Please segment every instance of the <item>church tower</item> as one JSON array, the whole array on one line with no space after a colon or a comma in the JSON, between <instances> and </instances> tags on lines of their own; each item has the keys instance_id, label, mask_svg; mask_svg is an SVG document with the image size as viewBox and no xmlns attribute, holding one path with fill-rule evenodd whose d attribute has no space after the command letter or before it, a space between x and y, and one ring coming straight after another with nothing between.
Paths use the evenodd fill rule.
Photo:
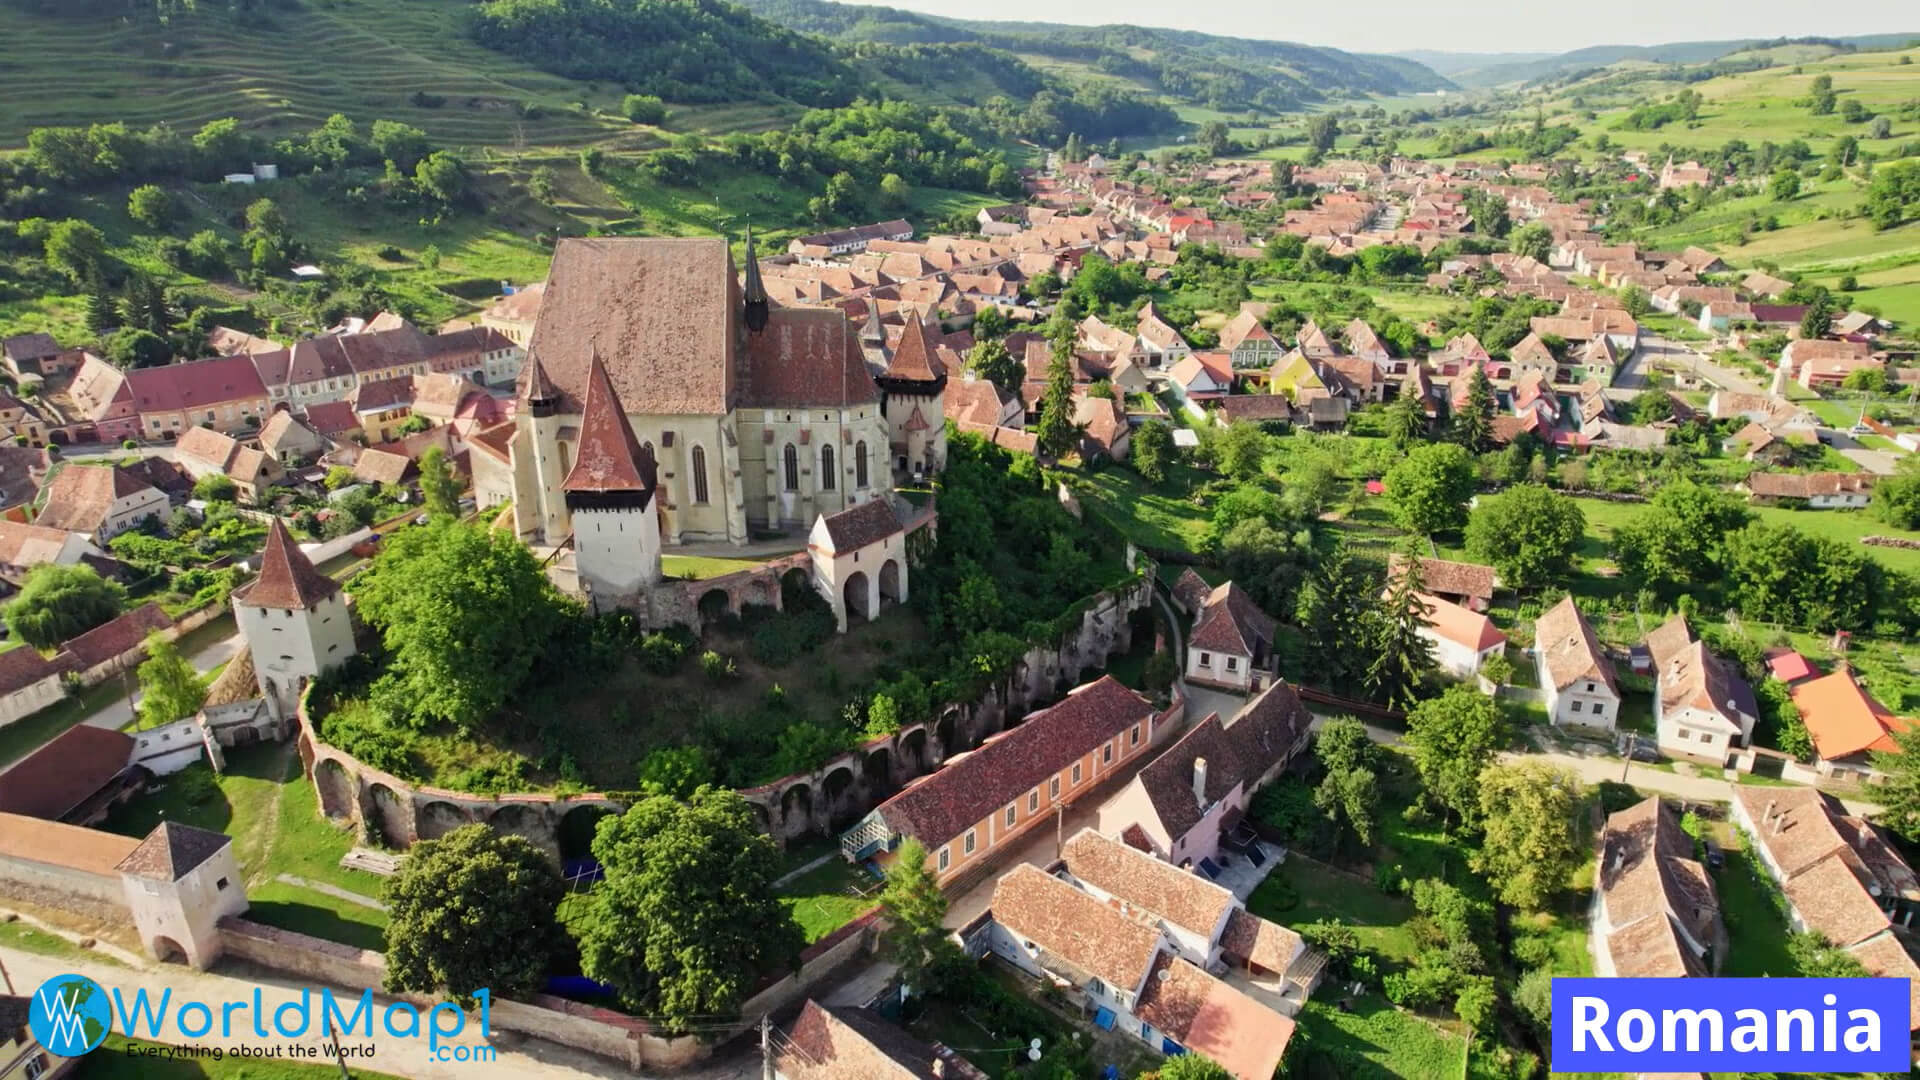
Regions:
<instances>
[{"instance_id":1,"label":"church tower","mask_svg":"<svg viewBox=\"0 0 1920 1080\"><path fill-rule=\"evenodd\" d=\"M292 716L304 683L345 662L356 650L349 612L338 583L317 571L277 517L270 519L259 575L231 594L237 625L253 657L261 692L275 718Z\"/></svg>"},{"instance_id":2,"label":"church tower","mask_svg":"<svg viewBox=\"0 0 1920 1080\"><path fill-rule=\"evenodd\" d=\"M537 496L528 508L533 519L529 524L545 544L558 545L567 535L566 520L561 512L560 485L570 467L566 448L559 442L561 429L560 396L537 355L530 358L527 378L526 407L518 421L525 437L515 439L516 449L524 447L533 455L532 470Z\"/></svg>"},{"instance_id":3,"label":"church tower","mask_svg":"<svg viewBox=\"0 0 1920 1080\"><path fill-rule=\"evenodd\" d=\"M657 468L653 453L638 441L597 352L592 360L581 420L577 458L561 484L573 534L577 577L591 609L598 612L626 606L661 578L661 536L656 504Z\"/></svg>"},{"instance_id":4,"label":"church tower","mask_svg":"<svg viewBox=\"0 0 1920 1080\"><path fill-rule=\"evenodd\" d=\"M900 339L883 373L875 379L883 394L895 479L910 482L932 475L943 469L946 453L944 395L947 373L925 323L916 315L909 313Z\"/></svg>"}]
</instances>

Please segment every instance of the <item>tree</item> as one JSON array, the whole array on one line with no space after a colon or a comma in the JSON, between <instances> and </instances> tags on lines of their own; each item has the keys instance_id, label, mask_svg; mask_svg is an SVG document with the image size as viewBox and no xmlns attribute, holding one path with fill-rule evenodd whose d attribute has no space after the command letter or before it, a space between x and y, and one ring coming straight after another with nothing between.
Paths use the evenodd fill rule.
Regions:
<instances>
[{"instance_id":1,"label":"tree","mask_svg":"<svg viewBox=\"0 0 1920 1080\"><path fill-rule=\"evenodd\" d=\"M128 214L136 222L155 230L164 230L171 220L174 208L172 198L166 190L154 184L145 184L133 189L129 196Z\"/></svg>"},{"instance_id":2,"label":"tree","mask_svg":"<svg viewBox=\"0 0 1920 1080\"><path fill-rule=\"evenodd\" d=\"M1824 337L1830 332L1832 325L1832 313L1828 304L1816 303L1808 307L1802 318L1800 325L1800 336L1804 339L1818 339Z\"/></svg>"},{"instance_id":3,"label":"tree","mask_svg":"<svg viewBox=\"0 0 1920 1080\"><path fill-rule=\"evenodd\" d=\"M421 725L440 721L465 730L489 717L521 689L546 643L571 616L571 605L559 595L530 550L512 535L449 522L438 528L401 530L388 537L374 564L353 582L360 617L380 632L391 659L390 669L374 686L374 702L392 715ZM511 620L499 618L501 612L513 612Z\"/></svg>"},{"instance_id":4,"label":"tree","mask_svg":"<svg viewBox=\"0 0 1920 1080\"><path fill-rule=\"evenodd\" d=\"M1920 840L1920 726L1909 725L1892 731L1892 736L1897 748L1895 752L1874 752L1873 764L1887 775L1887 782L1876 791L1876 800L1884 807L1877 819L1879 823L1910 841Z\"/></svg>"},{"instance_id":5,"label":"tree","mask_svg":"<svg viewBox=\"0 0 1920 1080\"><path fill-rule=\"evenodd\" d=\"M1302 587L1297 607L1297 625L1314 628L1303 644L1306 669L1315 673L1316 680L1337 690L1357 686L1366 674L1372 629L1371 622L1380 586L1352 556L1344 544L1338 542L1319 562Z\"/></svg>"},{"instance_id":6,"label":"tree","mask_svg":"<svg viewBox=\"0 0 1920 1080\"><path fill-rule=\"evenodd\" d=\"M918 839L908 838L901 846L887 872L880 902L888 921L880 946L888 959L899 966L904 983L923 994L929 989L933 972L957 953L943 924L949 905L928 867L928 854Z\"/></svg>"},{"instance_id":7,"label":"tree","mask_svg":"<svg viewBox=\"0 0 1920 1080\"><path fill-rule=\"evenodd\" d=\"M1877 479L1872 492L1872 504L1875 512L1882 520L1896 528L1909 530L1920 529L1920 457L1909 455L1904 457L1894 473Z\"/></svg>"},{"instance_id":8,"label":"tree","mask_svg":"<svg viewBox=\"0 0 1920 1080\"><path fill-rule=\"evenodd\" d=\"M70 219L55 223L48 229L44 242L44 256L48 265L64 274L76 285L90 285L100 279L108 259L106 237L98 228L85 221Z\"/></svg>"},{"instance_id":9,"label":"tree","mask_svg":"<svg viewBox=\"0 0 1920 1080\"><path fill-rule=\"evenodd\" d=\"M1232 1074L1222 1066L1201 1054L1189 1051L1165 1060L1156 1070L1149 1074L1143 1074L1140 1080L1181 1080L1232 1080Z\"/></svg>"},{"instance_id":10,"label":"tree","mask_svg":"<svg viewBox=\"0 0 1920 1080\"><path fill-rule=\"evenodd\" d=\"M1646 315L1651 309L1651 298L1646 289L1636 284L1630 284L1619 290L1619 298L1626 311L1637 318Z\"/></svg>"},{"instance_id":11,"label":"tree","mask_svg":"<svg viewBox=\"0 0 1920 1080\"><path fill-rule=\"evenodd\" d=\"M1886 393L1888 386L1886 371L1881 368L1867 367L1849 372L1843 381L1843 388L1870 394Z\"/></svg>"},{"instance_id":12,"label":"tree","mask_svg":"<svg viewBox=\"0 0 1920 1080\"><path fill-rule=\"evenodd\" d=\"M350 485L356 481L356 476L352 467L344 465L335 465L330 467L324 478L323 483L324 488L331 492Z\"/></svg>"},{"instance_id":13,"label":"tree","mask_svg":"<svg viewBox=\"0 0 1920 1080\"><path fill-rule=\"evenodd\" d=\"M145 644L147 657L136 670L142 695L136 708L141 729L158 727L195 714L205 702L208 683L180 653L173 642L157 633L149 636Z\"/></svg>"},{"instance_id":14,"label":"tree","mask_svg":"<svg viewBox=\"0 0 1920 1080\"><path fill-rule=\"evenodd\" d=\"M460 512L459 501L462 488L461 482L454 472L442 448L436 446L428 449L422 456L419 463L419 484L426 510L433 518L449 520L458 519Z\"/></svg>"},{"instance_id":15,"label":"tree","mask_svg":"<svg viewBox=\"0 0 1920 1080\"><path fill-rule=\"evenodd\" d=\"M1508 248L1512 253L1532 258L1541 263L1547 262L1553 248L1553 236L1550 227L1542 223L1535 222L1512 232L1508 240Z\"/></svg>"},{"instance_id":16,"label":"tree","mask_svg":"<svg viewBox=\"0 0 1920 1080\"><path fill-rule=\"evenodd\" d=\"M1769 192L1773 200L1782 202L1794 200L1800 193L1802 185L1799 173L1791 168L1782 168L1774 173L1769 182Z\"/></svg>"},{"instance_id":17,"label":"tree","mask_svg":"<svg viewBox=\"0 0 1920 1080\"><path fill-rule=\"evenodd\" d=\"M1742 529L1753 516L1738 498L1715 487L1688 480L1667 481L1655 492L1649 509L1615 530L1611 553L1623 572L1665 595L1683 586L1705 583L1719 577L1725 537Z\"/></svg>"},{"instance_id":18,"label":"tree","mask_svg":"<svg viewBox=\"0 0 1920 1080\"><path fill-rule=\"evenodd\" d=\"M973 323L970 329L977 343L994 342L999 343L1011 329L1011 322L999 307L988 304L981 307L977 312Z\"/></svg>"},{"instance_id":19,"label":"tree","mask_svg":"<svg viewBox=\"0 0 1920 1080\"><path fill-rule=\"evenodd\" d=\"M29 570L20 591L5 609L4 618L11 635L38 649L48 650L119 615L125 602L125 591L118 583L107 580L86 564L42 564Z\"/></svg>"},{"instance_id":20,"label":"tree","mask_svg":"<svg viewBox=\"0 0 1920 1080\"><path fill-rule=\"evenodd\" d=\"M1492 421L1496 406L1493 387L1483 367L1476 365L1469 376L1467 398L1463 406L1452 415L1453 439L1471 452L1481 452L1492 445Z\"/></svg>"},{"instance_id":21,"label":"tree","mask_svg":"<svg viewBox=\"0 0 1920 1080\"><path fill-rule=\"evenodd\" d=\"M544 204L551 204L554 200L556 175L550 167L542 165L535 168L528 177L527 190L534 199Z\"/></svg>"},{"instance_id":22,"label":"tree","mask_svg":"<svg viewBox=\"0 0 1920 1080\"><path fill-rule=\"evenodd\" d=\"M1327 722L1315 735L1315 753L1325 771L1314 795L1315 804L1356 837L1363 849L1371 849L1377 838L1377 825L1380 797L1377 781L1379 750L1360 721L1342 716Z\"/></svg>"},{"instance_id":23,"label":"tree","mask_svg":"<svg viewBox=\"0 0 1920 1080\"><path fill-rule=\"evenodd\" d=\"M423 129L400 122L381 119L373 122L369 130L368 142L372 152L384 161L391 162L397 170L403 173L412 169L429 155L431 143Z\"/></svg>"},{"instance_id":24,"label":"tree","mask_svg":"<svg viewBox=\"0 0 1920 1080\"><path fill-rule=\"evenodd\" d=\"M193 487L193 494L195 498L211 502L234 502L237 496L238 488L236 482L226 475L218 473L209 473L196 481Z\"/></svg>"},{"instance_id":25,"label":"tree","mask_svg":"<svg viewBox=\"0 0 1920 1080\"><path fill-rule=\"evenodd\" d=\"M664 123L668 114L667 106L660 97L648 94L628 94L623 98L622 112L632 123L658 126Z\"/></svg>"},{"instance_id":26,"label":"tree","mask_svg":"<svg viewBox=\"0 0 1920 1080\"><path fill-rule=\"evenodd\" d=\"M1831 942L1821 934L1815 933L1794 933L1789 936L1787 948L1799 976L1806 978L1861 978L1869 975L1857 956Z\"/></svg>"},{"instance_id":27,"label":"tree","mask_svg":"<svg viewBox=\"0 0 1920 1080\"><path fill-rule=\"evenodd\" d=\"M89 331L97 336L103 336L109 331L120 325L119 309L110 295L101 291L94 291L87 294L85 301L85 323Z\"/></svg>"},{"instance_id":28,"label":"tree","mask_svg":"<svg viewBox=\"0 0 1920 1080\"><path fill-rule=\"evenodd\" d=\"M1404 451L1425 436L1428 429L1428 419L1422 405L1415 394L1403 393L1387 407L1387 432L1397 450Z\"/></svg>"},{"instance_id":29,"label":"tree","mask_svg":"<svg viewBox=\"0 0 1920 1080\"><path fill-rule=\"evenodd\" d=\"M1907 160L1894 163L1875 170L1868 191L1864 207L1877 229L1883 230L1892 228L1911 218L1920 207L1920 161Z\"/></svg>"},{"instance_id":30,"label":"tree","mask_svg":"<svg viewBox=\"0 0 1920 1080\"><path fill-rule=\"evenodd\" d=\"M1034 430L1038 450L1044 458L1057 459L1074 448L1078 440L1079 432L1073 422L1074 405L1073 396L1073 340L1070 330L1055 337L1046 386L1041 399L1040 417Z\"/></svg>"},{"instance_id":31,"label":"tree","mask_svg":"<svg viewBox=\"0 0 1920 1080\"><path fill-rule=\"evenodd\" d=\"M1338 119L1330 113L1318 113L1308 119L1307 130L1308 143L1311 147L1324 153L1331 150L1340 132Z\"/></svg>"},{"instance_id":32,"label":"tree","mask_svg":"<svg viewBox=\"0 0 1920 1080\"><path fill-rule=\"evenodd\" d=\"M1478 788L1480 775L1511 740L1495 702L1468 685L1452 685L1439 697L1422 702L1409 713L1406 743L1422 782L1425 796L1456 820L1471 824L1479 818Z\"/></svg>"},{"instance_id":33,"label":"tree","mask_svg":"<svg viewBox=\"0 0 1920 1080\"><path fill-rule=\"evenodd\" d=\"M593 915L579 936L583 973L613 986L624 1005L659 1018L665 1031L682 1032L699 1019L731 1016L764 972L794 966L803 943L800 930L774 893L772 882L782 873L779 855L771 839L759 830L748 803L735 791L704 787L685 802L658 796L642 800L619 816L602 819L591 849L606 877L591 895Z\"/></svg>"},{"instance_id":34,"label":"tree","mask_svg":"<svg viewBox=\"0 0 1920 1080\"><path fill-rule=\"evenodd\" d=\"M976 377L986 379L1007 395L1017 395L1026 375L1024 365L1019 359L1012 357L1002 341L989 339L977 342L968 355L968 368Z\"/></svg>"},{"instance_id":35,"label":"tree","mask_svg":"<svg viewBox=\"0 0 1920 1080\"><path fill-rule=\"evenodd\" d=\"M714 783L714 767L700 746L659 747L651 751L643 761L639 773L639 790L650 796L663 796L679 800L689 799L697 789Z\"/></svg>"},{"instance_id":36,"label":"tree","mask_svg":"<svg viewBox=\"0 0 1920 1080\"><path fill-rule=\"evenodd\" d=\"M525 838L476 823L415 844L383 890L388 909L384 987L389 992L437 993L443 989L470 1008L474 991L484 989L501 997L523 997L543 989L555 955L565 946L565 935L554 915L567 891L546 854Z\"/></svg>"},{"instance_id":37,"label":"tree","mask_svg":"<svg viewBox=\"0 0 1920 1080\"><path fill-rule=\"evenodd\" d=\"M423 192L443 205L451 205L460 201L466 194L468 179L465 164L459 157L447 151L435 151L420 160L415 169L415 182Z\"/></svg>"},{"instance_id":38,"label":"tree","mask_svg":"<svg viewBox=\"0 0 1920 1080\"><path fill-rule=\"evenodd\" d=\"M894 209L905 207L910 202L912 191L911 186L898 173L887 173L881 179L879 186L880 199L884 206Z\"/></svg>"},{"instance_id":39,"label":"tree","mask_svg":"<svg viewBox=\"0 0 1920 1080\"><path fill-rule=\"evenodd\" d=\"M1134 433L1131 443L1129 461L1142 477L1156 485L1164 483L1175 453L1170 427L1165 422L1156 420L1145 424Z\"/></svg>"},{"instance_id":40,"label":"tree","mask_svg":"<svg viewBox=\"0 0 1920 1080\"><path fill-rule=\"evenodd\" d=\"M1479 800L1485 838L1481 849L1472 856L1472 869L1487 876L1500 901L1527 910L1539 910L1565 887L1571 874L1584 857L1577 830L1582 795L1580 782L1568 771L1532 762L1487 768L1479 778Z\"/></svg>"},{"instance_id":41,"label":"tree","mask_svg":"<svg viewBox=\"0 0 1920 1080\"><path fill-rule=\"evenodd\" d=\"M172 356L172 348L165 338L150 330L130 326L119 329L108 340L105 347L106 359L115 366L124 369L155 367L165 365Z\"/></svg>"},{"instance_id":42,"label":"tree","mask_svg":"<svg viewBox=\"0 0 1920 1080\"><path fill-rule=\"evenodd\" d=\"M1448 442L1417 446L1389 470L1384 479L1389 507L1396 521L1409 531L1424 535L1456 530L1465 524L1468 516L1467 503L1475 494L1477 478L1472 458L1463 447Z\"/></svg>"},{"instance_id":43,"label":"tree","mask_svg":"<svg viewBox=\"0 0 1920 1080\"><path fill-rule=\"evenodd\" d=\"M1574 557L1585 531L1585 517L1576 501L1539 484L1521 484L1500 495L1484 499L1471 513L1466 532L1467 550L1474 559L1495 566L1507 586L1519 590L1535 590L1558 582L1572 572Z\"/></svg>"},{"instance_id":44,"label":"tree","mask_svg":"<svg viewBox=\"0 0 1920 1080\"><path fill-rule=\"evenodd\" d=\"M1366 677L1369 688L1383 701L1402 708L1410 704L1422 679L1435 667L1434 644L1422 633L1433 610L1424 597L1425 588L1423 566L1417 552L1410 547L1401 558L1398 572L1390 576L1387 590L1372 618L1371 662Z\"/></svg>"},{"instance_id":45,"label":"tree","mask_svg":"<svg viewBox=\"0 0 1920 1080\"><path fill-rule=\"evenodd\" d=\"M1265 476L1265 463L1272 446L1271 439L1255 424L1232 424L1215 435L1211 448L1216 466L1223 475L1243 483L1257 481Z\"/></svg>"},{"instance_id":46,"label":"tree","mask_svg":"<svg viewBox=\"0 0 1920 1080\"><path fill-rule=\"evenodd\" d=\"M1873 118L1869 128L1869 136L1876 140L1884 140L1890 138L1892 131L1892 122L1889 117L1882 115Z\"/></svg>"}]
</instances>

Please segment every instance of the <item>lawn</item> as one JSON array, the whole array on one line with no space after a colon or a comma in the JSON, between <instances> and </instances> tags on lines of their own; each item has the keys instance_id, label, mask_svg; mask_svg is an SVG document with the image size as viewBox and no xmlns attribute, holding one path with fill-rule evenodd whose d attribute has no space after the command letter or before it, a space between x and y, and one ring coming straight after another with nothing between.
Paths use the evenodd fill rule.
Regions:
<instances>
[{"instance_id":1,"label":"lawn","mask_svg":"<svg viewBox=\"0 0 1920 1080\"><path fill-rule=\"evenodd\" d=\"M750 558L724 558L670 555L663 555L661 559L663 577L691 580L705 580L759 567L765 564L766 559Z\"/></svg>"},{"instance_id":2,"label":"lawn","mask_svg":"<svg viewBox=\"0 0 1920 1080\"><path fill-rule=\"evenodd\" d=\"M881 883L863 870L838 857L780 886L776 892L802 929L809 944L821 939L876 905Z\"/></svg>"},{"instance_id":3,"label":"lawn","mask_svg":"<svg viewBox=\"0 0 1920 1080\"><path fill-rule=\"evenodd\" d=\"M330 1080L343 1074L336 1062L309 1064L254 1058L185 1059L166 1056L167 1051L158 1044L137 1040L110 1033L105 1043L82 1059L73 1075L80 1080L256 1080ZM356 1080L398 1080L393 1076L349 1065L349 1075Z\"/></svg>"},{"instance_id":4,"label":"lawn","mask_svg":"<svg viewBox=\"0 0 1920 1080\"><path fill-rule=\"evenodd\" d=\"M1156 488L1131 469L1108 468L1095 472L1082 471L1064 475L1087 511L1102 519L1143 549L1197 551L1210 527L1210 513L1186 497L1171 492L1189 490L1196 478L1176 475L1167 484Z\"/></svg>"},{"instance_id":5,"label":"lawn","mask_svg":"<svg viewBox=\"0 0 1920 1080\"><path fill-rule=\"evenodd\" d=\"M1411 901L1385 894L1363 880L1293 854L1258 887L1247 901L1248 910L1279 925L1292 926L1323 920L1339 919L1354 927L1362 946L1397 962L1410 962L1421 948L1406 924L1415 913Z\"/></svg>"},{"instance_id":6,"label":"lawn","mask_svg":"<svg viewBox=\"0 0 1920 1080\"><path fill-rule=\"evenodd\" d=\"M1778 908L1774 906L1771 884L1759 879L1765 872L1747 849L1725 846L1725 866L1713 875L1723 917L1729 934L1729 954L1724 960L1720 975L1727 977L1795 976L1799 972L1786 948L1789 929Z\"/></svg>"},{"instance_id":7,"label":"lawn","mask_svg":"<svg viewBox=\"0 0 1920 1080\"><path fill-rule=\"evenodd\" d=\"M1415 1015L1396 1008L1372 992L1352 1001L1350 1011L1340 1009L1325 990L1309 1002L1296 1020L1307 1037L1310 1052L1298 1074L1313 1080L1339 1080L1359 1076L1405 1077L1414 1080L1459 1076L1463 1068L1464 1040Z\"/></svg>"},{"instance_id":8,"label":"lawn","mask_svg":"<svg viewBox=\"0 0 1920 1080\"><path fill-rule=\"evenodd\" d=\"M1902 531L1889 526L1867 511L1793 509L1781 507L1750 506L1758 520L1768 524L1788 524L1810 534L1827 537L1849 544L1857 544L1860 537L1871 535L1901 536L1920 540L1920 533ZM1590 498L1575 498L1588 522L1587 542L1582 545L1581 556L1587 559L1603 557L1605 546L1618 528L1648 511L1646 504L1614 502ZM1891 569L1907 572L1920 572L1920 549L1861 546L1861 550Z\"/></svg>"},{"instance_id":9,"label":"lawn","mask_svg":"<svg viewBox=\"0 0 1920 1080\"><path fill-rule=\"evenodd\" d=\"M110 955L101 952L87 950L59 935L42 930L22 920L0 923L0 945L36 955L84 959L87 963L97 963L118 966L120 962Z\"/></svg>"},{"instance_id":10,"label":"lawn","mask_svg":"<svg viewBox=\"0 0 1920 1080\"><path fill-rule=\"evenodd\" d=\"M383 878L369 873L341 868L338 861L356 843L353 834L319 816L313 788L304 778L291 744L267 744L228 752L228 769L217 778L203 761L159 782L158 790L117 810L105 827L125 835L144 836L160 821L176 821L232 835L236 854L247 880L251 920L375 950L384 948L385 912L281 879L282 875L329 885L373 899L380 895Z\"/></svg>"}]
</instances>

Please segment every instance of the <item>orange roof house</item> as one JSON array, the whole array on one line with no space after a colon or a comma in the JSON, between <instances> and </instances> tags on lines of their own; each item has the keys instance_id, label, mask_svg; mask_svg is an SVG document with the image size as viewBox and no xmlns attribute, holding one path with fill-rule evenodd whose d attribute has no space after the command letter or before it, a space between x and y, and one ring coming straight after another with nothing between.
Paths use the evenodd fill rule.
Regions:
<instances>
[{"instance_id":1,"label":"orange roof house","mask_svg":"<svg viewBox=\"0 0 1920 1080\"><path fill-rule=\"evenodd\" d=\"M1911 721L1894 715L1869 695L1848 670L1842 669L1823 677L1796 684L1790 694L1811 739L1817 756L1823 764L1846 761L1858 768L1866 767L1867 755L1873 752L1900 752L1892 734L1909 726Z\"/></svg>"}]
</instances>

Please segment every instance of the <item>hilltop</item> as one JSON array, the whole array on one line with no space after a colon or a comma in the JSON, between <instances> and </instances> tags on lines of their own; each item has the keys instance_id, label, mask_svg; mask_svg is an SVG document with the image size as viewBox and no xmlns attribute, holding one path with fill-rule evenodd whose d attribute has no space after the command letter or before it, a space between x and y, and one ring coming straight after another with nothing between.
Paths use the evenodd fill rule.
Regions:
<instances>
[{"instance_id":1,"label":"hilltop","mask_svg":"<svg viewBox=\"0 0 1920 1080\"><path fill-rule=\"evenodd\" d=\"M1604 45L1587 47L1558 54L1522 53L1452 53L1432 51L1404 51L1393 55L1425 64L1466 89L1486 88L1558 78L1620 64L1655 65L1694 65L1715 61L1771 44L1759 38L1711 41L1677 42L1650 46ZM1826 39L1803 39L1826 47L1829 52L1898 48L1916 39L1920 34L1893 33Z\"/></svg>"}]
</instances>

